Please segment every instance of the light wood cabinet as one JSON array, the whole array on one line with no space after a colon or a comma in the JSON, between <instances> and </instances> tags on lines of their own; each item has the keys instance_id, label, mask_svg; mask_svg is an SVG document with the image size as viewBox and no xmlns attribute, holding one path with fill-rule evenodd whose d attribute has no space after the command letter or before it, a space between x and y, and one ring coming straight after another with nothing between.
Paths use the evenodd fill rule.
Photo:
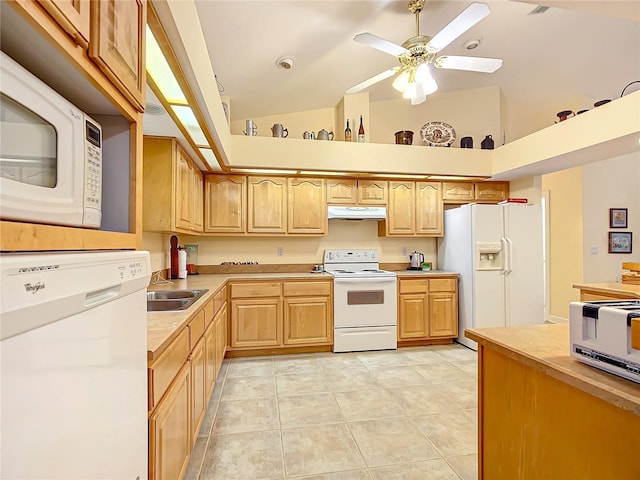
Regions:
<instances>
[{"instance_id":1,"label":"light wood cabinet","mask_svg":"<svg viewBox=\"0 0 640 480\"><path fill-rule=\"evenodd\" d=\"M379 226L386 223L387 226L385 234L390 236L395 235L405 236L415 234L415 182L405 182L391 181L389 184L389 203L386 222L379 222Z\"/></svg>"},{"instance_id":2,"label":"light wood cabinet","mask_svg":"<svg viewBox=\"0 0 640 480\"><path fill-rule=\"evenodd\" d=\"M248 177L248 232L252 233L275 234L282 234L286 233L287 196L287 184L286 179L277 177Z\"/></svg>"},{"instance_id":3,"label":"light wood cabinet","mask_svg":"<svg viewBox=\"0 0 640 480\"><path fill-rule=\"evenodd\" d=\"M388 183L386 180L344 179L329 179L327 182L327 204L346 205L386 205L388 197Z\"/></svg>"},{"instance_id":4,"label":"light wood cabinet","mask_svg":"<svg viewBox=\"0 0 640 480\"><path fill-rule=\"evenodd\" d=\"M149 450L149 478L153 480L173 480L182 478L185 472L191 452L191 410L190 406L191 398L191 370L190 365L187 361L176 376L170 389L149 420L149 433L150 437Z\"/></svg>"},{"instance_id":5,"label":"light wood cabinet","mask_svg":"<svg viewBox=\"0 0 640 480\"><path fill-rule=\"evenodd\" d=\"M369 180L359 179L357 191L358 193L358 204L363 205L386 205L388 196L388 182L380 180Z\"/></svg>"},{"instance_id":6,"label":"light wood cabinet","mask_svg":"<svg viewBox=\"0 0 640 480\"><path fill-rule=\"evenodd\" d=\"M146 78L145 60L146 0L101 0L91 2L91 40L89 44L89 56L103 72L122 92L137 109L142 112L145 108Z\"/></svg>"},{"instance_id":7,"label":"light wood cabinet","mask_svg":"<svg viewBox=\"0 0 640 480\"><path fill-rule=\"evenodd\" d=\"M390 181L389 186L389 194L387 219L378 223L378 232L380 236L442 236L443 228L442 185L438 182L424 182Z\"/></svg>"},{"instance_id":8,"label":"light wood cabinet","mask_svg":"<svg viewBox=\"0 0 640 480\"><path fill-rule=\"evenodd\" d=\"M356 205L358 197L357 184L357 179L329 179L327 182L327 204L348 205Z\"/></svg>"},{"instance_id":9,"label":"light wood cabinet","mask_svg":"<svg viewBox=\"0 0 640 480\"><path fill-rule=\"evenodd\" d=\"M144 184L143 195L143 227L144 231L172 232L198 234L202 232L202 175L200 171L173 138L161 137L145 137L143 146L144 150L143 179Z\"/></svg>"},{"instance_id":10,"label":"light wood cabinet","mask_svg":"<svg viewBox=\"0 0 640 480\"><path fill-rule=\"evenodd\" d=\"M442 186L440 182L416 182L416 235L443 236L443 217Z\"/></svg>"},{"instance_id":11,"label":"light wood cabinet","mask_svg":"<svg viewBox=\"0 0 640 480\"><path fill-rule=\"evenodd\" d=\"M90 0L39 0L40 4L47 12L74 41L79 45L85 48L88 46L90 37Z\"/></svg>"},{"instance_id":12,"label":"light wood cabinet","mask_svg":"<svg viewBox=\"0 0 640 480\"><path fill-rule=\"evenodd\" d=\"M197 438L199 430L205 415L208 402L206 383L206 339L201 337L192 350L190 363L191 373L191 437L192 441L190 449L192 449Z\"/></svg>"},{"instance_id":13,"label":"light wood cabinet","mask_svg":"<svg viewBox=\"0 0 640 480\"><path fill-rule=\"evenodd\" d=\"M327 229L327 209L325 205L325 183L324 179L314 178L288 178L288 225L287 232L295 234L325 234Z\"/></svg>"},{"instance_id":14,"label":"light wood cabinet","mask_svg":"<svg viewBox=\"0 0 640 480\"><path fill-rule=\"evenodd\" d=\"M252 350L263 348L276 349L304 346L330 346L333 340L332 284L330 280L300 280L294 281L286 280L281 282L239 282L230 284L231 309L230 328L230 346L233 351Z\"/></svg>"},{"instance_id":15,"label":"light wood cabinet","mask_svg":"<svg viewBox=\"0 0 640 480\"><path fill-rule=\"evenodd\" d=\"M333 307L331 295L332 290L330 281L308 281L292 282L283 283L284 307L284 345L327 345L333 342Z\"/></svg>"},{"instance_id":16,"label":"light wood cabinet","mask_svg":"<svg viewBox=\"0 0 640 480\"><path fill-rule=\"evenodd\" d=\"M400 278L398 282L398 339L408 344L412 341L424 341L442 339L452 339L458 335L458 316L457 277L445 277L423 276L425 277Z\"/></svg>"},{"instance_id":17,"label":"light wood cabinet","mask_svg":"<svg viewBox=\"0 0 640 480\"><path fill-rule=\"evenodd\" d=\"M445 201L452 202L467 203L475 200L475 187L473 183L455 182L443 182L442 186L443 190L443 200Z\"/></svg>"},{"instance_id":18,"label":"light wood cabinet","mask_svg":"<svg viewBox=\"0 0 640 480\"><path fill-rule=\"evenodd\" d=\"M245 233L247 216L246 209L246 177L235 175L228 176L224 175L205 175L205 212L204 233Z\"/></svg>"},{"instance_id":19,"label":"light wood cabinet","mask_svg":"<svg viewBox=\"0 0 640 480\"><path fill-rule=\"evenodd\" d=\"M509 190L509 182L481 182L475 184L475 201L482 203L495 203L503 201L507 199Z\"/></svg>"},{"instance_id":20,"label":"light wood cabinet","mask_svg":"<svg viewBox=\"0 0 640 480\"><path fill-rule=\"evenodd\" d=\"M226 351L226 287L221 287L205 306L194 314L167 347L150 363L148 371L149 411L149 479L180 479L183 475L203 421L219 370Z\"/></svg>"},{"instance_id":21,"label":"light wood cabinet","mask_svg":"<svg viewBox=\"0 0 640 480\"><path fill-rule=\"evenodd\" d=\"M232 308L231 329L231 347L269 347L282 345L282 299L278 298L246 299L232 299L231 304Z\"/></svg>"},{"instance_id":22,"label":"light wood cabinet","mask_svg":"<svg viewBox=\"0 0 640 480\"><path fill-rule=\"evenodd\" d=\"M442 182L443 196L444 203L459 204L472 202L485 203L497 203L507 199L509 192L509 182Z\"/></svg>"}]
</instances>

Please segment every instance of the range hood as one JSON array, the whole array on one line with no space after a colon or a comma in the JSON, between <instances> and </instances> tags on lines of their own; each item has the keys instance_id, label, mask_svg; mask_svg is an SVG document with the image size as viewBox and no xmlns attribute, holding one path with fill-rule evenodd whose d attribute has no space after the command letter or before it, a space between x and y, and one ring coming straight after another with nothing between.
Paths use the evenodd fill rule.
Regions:
<instances>
[{"instance_id":1,"label":"range hood","mask_svg":"<svg viewBox=\"0 0 640 480\"><path fill-rule=\"evenodd\" d=\"M345 206L328 206L328 219L363 220L375 220L377 221L386 219L386 207L367 207Z\"/></svg>"}]
</instances>

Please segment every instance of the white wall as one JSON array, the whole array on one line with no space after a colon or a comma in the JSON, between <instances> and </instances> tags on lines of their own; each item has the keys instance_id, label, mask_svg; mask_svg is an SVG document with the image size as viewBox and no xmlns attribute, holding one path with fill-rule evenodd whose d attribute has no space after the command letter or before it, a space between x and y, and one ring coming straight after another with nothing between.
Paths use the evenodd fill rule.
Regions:
<instances>
[{"instance_id":1,"label":"white wall","mask_svg":"<svg viewBox=\"0 0 640 480\"><path fill-rule=\"evenodd\" d=\"M583 167L583 202L584 222L583 227L584 249L583 255L584 271L584 283L619 282L622 273L621 262L640 262L640 152L590 164ZM608 232L622 231L633 233L632 254L608 254ZM609 208L628 208L628 229L609 229Z\"/></svg>"},{"instance_id":2,"label":"white wall","mask_svg":"<svg viewBox=\"0 0 640 480\"><path fill-rule=\"evenodd\" d=\"M401 98L391 100L368 103L368 112L365 106L361 108L364 119L367 142L395 144L394 132L401 130L412 130L414 134L413 145L424 145L420 137L420 128L425 124L432 121L441 121L449 124L456 130L456 139L453 146L459 148L461 136L472 136L475 148L479 149L481 142L488 133L493 136L496 147L502 144L501 107L500 88L496 86L444 93L430 97L421 105L411 106L410 102ZM340 111L344 110L343 115L351 119L352 141L356 141L360 115L353 113L354 107L348 112L341 101L336 107L309 111L253 118L258 127L258 136L272 136L271 128L274 123L282 123L288 130L290 138L302 138L303 131L312 131L316 133L322 128L334 132L336 140L344 138L345 123L338 119ZM241 135L245 127L245 119L231 121L231 134ZM352 95L344 98L350 100L360 95Z\"/></svg>"}]
</instances>

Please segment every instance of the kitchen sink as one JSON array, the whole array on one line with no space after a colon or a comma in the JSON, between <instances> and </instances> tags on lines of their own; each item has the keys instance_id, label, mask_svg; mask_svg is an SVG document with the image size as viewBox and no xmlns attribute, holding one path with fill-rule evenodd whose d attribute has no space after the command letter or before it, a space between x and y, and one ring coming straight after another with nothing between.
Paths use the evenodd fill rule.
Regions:
<instances>
[{"instance_id":1,"label":"kitchen sink","mask_svg":"<svg viewBox=\"0 0 640 480\"><path fill-rule=\"evenodd\" d=\"M188 308L209 289L200 289L198 290L159 290L147 292L147 312L175 311L184 310Z\"/></svg>"}]
</instances>

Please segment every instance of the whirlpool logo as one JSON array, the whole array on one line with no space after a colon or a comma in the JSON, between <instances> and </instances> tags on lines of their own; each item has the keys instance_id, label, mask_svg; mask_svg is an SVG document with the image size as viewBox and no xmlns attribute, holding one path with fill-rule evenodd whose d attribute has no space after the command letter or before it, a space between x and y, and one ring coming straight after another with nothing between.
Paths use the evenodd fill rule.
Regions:
<instances>
[{"instance_id":1,"label":"whirlpool logo","mask_svg":"<svg viewBox=\"0 0 640 480\"><path fill-rule=\"evenodd\" d=\"M38 282L34 284L30 283L23 284L26 292L30 292L33 294L37 293L40 290L45 288L45 283L43 282Z\"/></svg>"}]
</instances>

